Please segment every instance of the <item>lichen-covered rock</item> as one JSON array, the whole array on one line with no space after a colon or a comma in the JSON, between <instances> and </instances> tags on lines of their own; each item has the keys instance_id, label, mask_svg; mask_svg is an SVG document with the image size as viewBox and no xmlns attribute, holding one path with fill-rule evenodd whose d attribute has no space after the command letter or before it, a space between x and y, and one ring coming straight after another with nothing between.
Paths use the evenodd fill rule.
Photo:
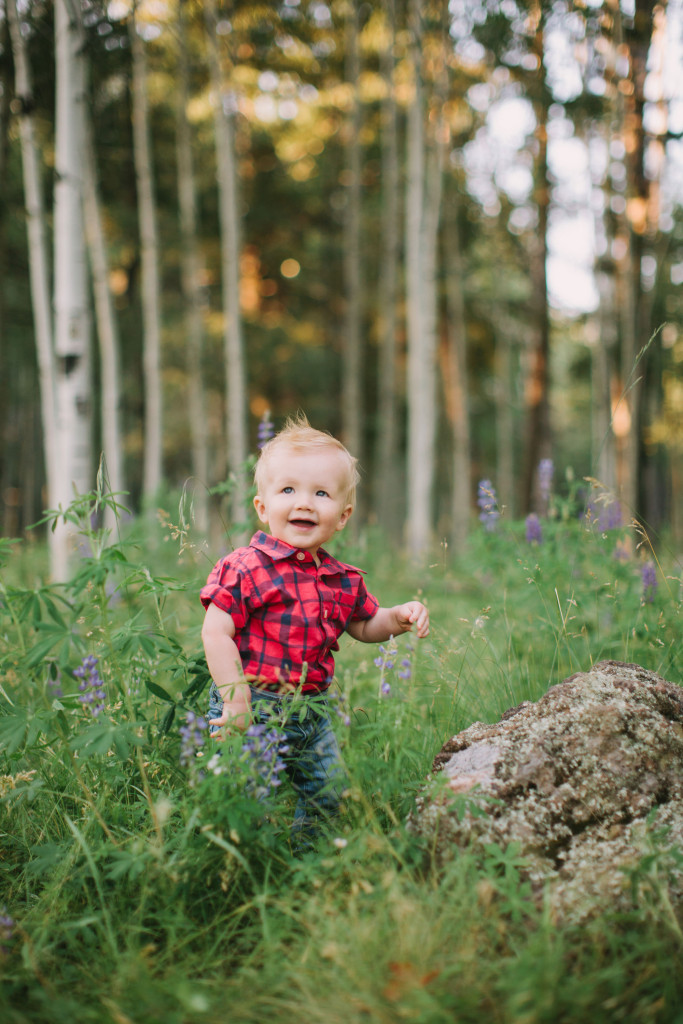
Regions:
<instances>
[{"instance_id":1,"label":"lichen-covered rock","mask_svg":"<svg viewBox=\"0 0 683 1024\"><path fill-rule=\"evenodd\" d=\"M547 899L557 917L577 921L609 907L627 907L632 900L634 877L650 886L650 899L664 899L668 908L683 908L683 771L683 689L636 665L605 661L550 688L539 701L510 709L497 724L476 723L447 742L434 760L433 771L409 819L409 828L429 838L438 862L444 862L465 846L516 843L527 864L536 900ZM656 852L646 872L643 857Z\"/></svg>"}]
</instances>

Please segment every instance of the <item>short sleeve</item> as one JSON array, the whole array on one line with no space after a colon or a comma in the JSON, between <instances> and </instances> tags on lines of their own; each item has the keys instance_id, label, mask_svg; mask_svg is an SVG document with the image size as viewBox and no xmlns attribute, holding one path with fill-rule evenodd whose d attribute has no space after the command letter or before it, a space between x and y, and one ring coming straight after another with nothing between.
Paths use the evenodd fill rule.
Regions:
<instances>
[{"instance_id":1,"label":"short sleeve","mask_svg":"<svg viewBox=\"0 0 683 1024\"><path fill-rule=\"evenodd\" d=\"M355 606L351 618L352 621L365 620L372 618L377 612L379 608L379 602L373 595L368 592L362 577L359 578L358 588Z\"/></svg>"},{"instance_id":2,"label":"short sleeve","mask_svg":"<svg viewBox=\"0 0 683 1024\"><path fill-rule=\"evenodd\" d=\"M229 562L229 558L224 558L218 562L209 575L206 585L200 590L200 601L205 608L214 603L217 607L231 616L237 629L242 629L248 619L246 585L243 573Z\"/></svg>"}]
</instances>

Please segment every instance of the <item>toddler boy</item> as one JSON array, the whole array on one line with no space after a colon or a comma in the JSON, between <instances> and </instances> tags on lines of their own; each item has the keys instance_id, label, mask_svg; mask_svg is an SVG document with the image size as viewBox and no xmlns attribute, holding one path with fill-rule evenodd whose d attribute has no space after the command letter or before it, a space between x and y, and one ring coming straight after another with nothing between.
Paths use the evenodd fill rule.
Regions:
<instances>
[{"instance_id":1,"label":"toddler boy","mask_svg":"<svg viewBox=\"0 0 683 1024\"><path fill-rule=\"evenodd\" d=\"M333 558L322 546L346 525L353 510L358 476L355 459L335 437L312 428L304 418L291 421L263 447L254 473L258 493L253 500L259 519L270 532L257 531L248 546L237 549L216 564L199 596L206 610L202 636L212 683L208 718L214 732L221 728L245 730L252 722L265 723L278 719L282 724L287 745L286 770L299 797L293 825L294 846L308 846L323 822L337 812L346 780L325 697L333 679L338 636L345 631L362 642L380 642L415 628L419 639L429 635L429 615L419 600L385 608L367 591L361 570ZM314 698L303 715L300 693Z\"/></svg>"}]
</instances>

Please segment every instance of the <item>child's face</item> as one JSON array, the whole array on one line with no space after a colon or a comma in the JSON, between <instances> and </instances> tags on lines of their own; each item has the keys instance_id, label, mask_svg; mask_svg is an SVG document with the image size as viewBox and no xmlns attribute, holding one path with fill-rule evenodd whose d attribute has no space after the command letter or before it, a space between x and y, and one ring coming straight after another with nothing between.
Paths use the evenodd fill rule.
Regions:
<instances>
[{"instance_id":1,"label":"child's face","mask_svg":"<svg viewBox=\"0 0 683 1024\"><path fill-rule=\"evenodd\" d=\"M264 476L264 484L253 502L261 522L268 525L272 536L304 551L308 551L315 557L317 550L345 525L353 509L347 499L348 471L343 454L334 448L322 449L308 453L285 448L270 455Z\"/></svg>"}]
</instances>

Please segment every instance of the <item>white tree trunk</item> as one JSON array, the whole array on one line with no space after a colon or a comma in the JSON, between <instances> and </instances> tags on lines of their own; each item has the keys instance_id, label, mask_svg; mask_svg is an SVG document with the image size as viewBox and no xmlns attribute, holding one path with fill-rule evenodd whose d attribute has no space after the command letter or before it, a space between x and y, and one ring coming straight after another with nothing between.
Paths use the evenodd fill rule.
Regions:
<instances>
[{"instance_id":1,"label":"white tree trunk","mask_svg":"<svg viewBox=\"0 0 683 1024\"><path fill-rule=\"evenodd\" d=\"M399 237L399 174L397 108L394 78L395 56L395 0L384 0L385 22L387 37L381 56L381 70L385 91L382 106L382 252L380 271L380 344L375 456L376 508L378 519L393 536L398 526L397 446L398 442L397 385L397 317Z\"/></svg>"},{"instance_id":2,"label":"white tree trunk","mask_svg":"<svg viewBox=\"0 0 683 1024\"><path fill-rule=\"evenodd\" d=\"M93 285L96 321L100 355L101 421L103 467L106 489L115 494L120 494L125 488L120 417L120 401L121 397L119 339L115 312L109 285L109 268L97 179L95 154L90 113L86 106L84 114L83 180L84 184L83 205L86 231ZM108 505L105 509L104 525L112 531L116 525L116 514Z\"/></svg>"},{"instance_id":3,"label":"white tree trunk","mask_svg":"<svg viewBox=\"0 0 683 1024\"><path fill-rule=\"evenodd\" d=\"M407 160L405 239L407 339L408 350L407 371L408 441L407 452L407 536L409 551L414 558L420 558L427 548L431 521L431 476L429 470L429 414L427 410L432 398L426 373L424 319L424 285L422 273L423 207L424 183L424 140L419 35L411 43L414 91L407 113ZM411 8L413 33L420 14L413 2Z\"/></svg>"},{"instance_id":4,"label":"white tree trunk","mask_svg":"<svg viewBox=\"0 0 683 1024\"><path fill-rule=\"evenodd\" d=\"M22 34L15 0L8 0L7 9L15 69L15 94L21 106L19 120L28 239L30 283L39 379L45 468L49 503L56 499L56 488L59 477L56 426L56 368L53 349L48 238L46 218L40 174L40 163L36 141L32 113L32 88L30 71L24 38Z\"/></svg>"},{"instance_id":5,"label":"white tree trunk","mask_svg":"<svg viewBox=\"0 0 683 1024\"><path fill-rule=\"evenodd\" d=\"M513 369L511 325L503 310L495 310L493 317L495 337L495 400L496 448L496 483L498 500L505 508L507 516L514 517L517 505L515 490L515 434L513 389L512 385Z\"/></svg>"},{"instance_id":6,"label":"white tree trunk","mask_svg":"<svg viewBox=\"0 0 683 1024\"><path fill-rule=\"evenodd\" d=\"M143 345L144 398L145 406L143 493L148 501L152 500L162 482L163 403L161 377L161 314L158 240L152 154L149 125L149 112L147 96L147 66L144 42L138 33L134 14L130 21L130 34L133 63L133 136L141 249L142 308L144 340Z\"/></svg>"},{"instance_id":7,"label":"white tree trunk","mask_svg":"<svg viewBox=\"0 0 683 1024\"><path fill-rule=\"evenodd\" d=\"M358 94L358 82L360 69L358 4L352 3L347 10L346 35L346 79L353 92L352 106L346 123L347 185L347 197L344 222L344 274L346 309L343 346L342 383L342 430L345 444L357 458L362 459L361 444L363 415L361 357L361 248L360 243L361 183L360 106Z\"/></svg>"},{"instance_id":8,"label":"white tree trunk","mask_svg":"<svg viewBox=\"0 0 683 1024\"><path fill-rule=\"evenodd\" d=\"M443 136L437 128L427 176L425 169L425 137L421 64L421 21L419 0L411 0L409 11L414 92L408 111L407 140L408 150L407 163L408 169L406 223L406 273L408 340L408 465L408 546L412 557L419 560L426 556L431 541L435 461L436 419L436 339L437 313L436 290L436 255L443 166Z\"/></svg>"},{"instance_id":9,"label":"white tree trunk","mask_svg":"<svg viewBox=\"0 0 683 1024\"><path fill-rule=\"evenodd\" d=\"M182 244L181 253L181 271L187 343L188 409L191 442L192 472L194 478L193 499L194 520L198 530L204 535L208 528L208 436L202 369L202 355L204 338L199 274L200 264L197 237L196 195L190 126L186 114L189 91L189 73L183 0L179 6L178 34L179 56L179 80L176 145L180 227Z\"/></svg>"},{"instance_id":10,"label":"white tree trunk","mask_svg":"<svg viewBox=\"0 0 683 1024\"><path fill-rule=\"evenodd\" d=\"M459 232L457 182L452 181L447 203L447 220L444 233L444 248L446 269L447 325L447 371L445 375L446 407L453 434L453 482L451 512L451 536L456 554L462 553L466 545L469 528L471 494L470 490L471 460L469 409L469 387L467 357L465 305L463 283L464 271Z\"/></svg>"},{"instance_id":11,"label":"white tree trunk","mask_svg":"<svg viewBox=\"0 0 683 1024\"><path fill-rule=\"evenodd\" d=\"M241 238L238 198L238 180L234 146L234 119L237 107L236 97L229 76L222 73L216 31L215 0L209 0L205 6L207 26L208 56L214 100L214 108L221 239L222 290L224 309L224 352L226 379L226 424L229 470L234 476L235 486L233 492L231 513L233 523L242 524L246 517L247 484L244 469L247 453L247 406L246 373L239 300Z\"/></svg>"},{"instance_id":12,"label":"white tree trunk","mask_svg":"<svg viewBox=\"0 0 683 1024\"><path fill-rule=\"evenodd\" d=\"M56 402L57 411L56 440L59 456L59 470L51 505L67 507L75 492L84 493L92 487L92 393L90 347L91 322L87 294L87 273L82 211L83 104L85 100L83 44L79 8L63 0L55 0L56 93L54 221L54 276L55 352L57 357ZM61 524L51 535L52 576L60 581L67 578L72 528Z\"/></svg>"},{"instance_id":13,"label":"white tree trunk","mask_svg":"<svg viewBox=\"0 0 683 1024\"><path fill-rule=\"evenodd\" d=\"M612 275L604 268L598 270L596 276L600 297L600 305L596 320L596 342L591 350L592 386L591 417L592 437L592 474L610 491L616 493L617 486L615 434L612 429L611 383L614 378L614 355L617 345L615 283ZM624 409L617 409L617 415L623 414Z\"/></svg>"}]
</instances>

